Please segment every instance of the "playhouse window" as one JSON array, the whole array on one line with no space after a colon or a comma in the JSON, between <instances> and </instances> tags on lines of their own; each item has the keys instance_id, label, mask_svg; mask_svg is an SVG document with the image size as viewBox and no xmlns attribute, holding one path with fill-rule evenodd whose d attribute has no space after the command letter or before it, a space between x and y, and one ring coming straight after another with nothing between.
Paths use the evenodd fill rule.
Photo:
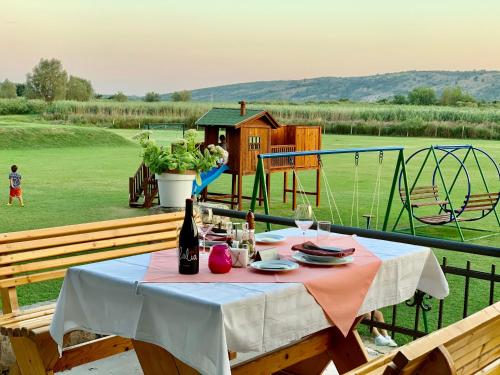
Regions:
<instances>
[{"instance_id":1,"label":"playhouse window","mask_svg":"<svg viewBox=\"0 0 500 375\"><path fill-rule=\"evenodd\" d=\"M261 146L260 141L260 136L251 136L247 139L249 139L249 150L260 150Z\"/></svg>"}]
</instances>

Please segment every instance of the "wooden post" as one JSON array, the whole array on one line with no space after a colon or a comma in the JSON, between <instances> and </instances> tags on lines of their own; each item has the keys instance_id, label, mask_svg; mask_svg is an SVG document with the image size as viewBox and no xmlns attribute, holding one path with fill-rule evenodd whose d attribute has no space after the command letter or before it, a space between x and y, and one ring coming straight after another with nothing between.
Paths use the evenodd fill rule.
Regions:
<instances>
[{"instance_id":1,"label":"wooden post","mask_svg":"<svg viewBox=\"0 0 500 375\"><path fill-rule=\"evenodd\" d=\"M271 190L270 186L271 180L271 173L267 173L266 176L266 182L267 196L268 204L270 207L270 194Z\"/></svg>"},{"instance_id":2,"label":"wooden post","mask_svg":"<svg viewBox=\"0 0 500 375\"><path fill-rule=\"evenodd\" d=\"M292 209L295 210L296 208L297 202L296 202L297 184L297 180L296 171L293 171L293 177L292 182L293 180L292 187L292 196L293 194L292 201Z\"/></svg>"},{"instance_id":3,"label":"wooden post","mask_svg":"<svg viewBox=\"0 0 500 375\"><path fill-rule=\"evenodd\" d=\"M285 203L287 202L287 198L288 182L288 175L287 171L284 171L283 176L283 203Z\"/></svg>"},{"instance_id":4,"label":"wooden post","mask_svg":"<svg viewBox=\"0 0 500 375\"><path fill-rule=\"evenodd\" d=\"M233 173L231 176L231 209L234 209L234 200L236 196L236 174Z\"/></svg>"},{"instance_id":5,"label":"wooden post","mask_svg":"<svg viewBox=\"0 0 500 375\"><path fill-rule=\"evenodd\" d=\"M318 168L316 171L316 206L319 207L320 205L320 184L321 186L320 180L320 176L321 166L318 166Z\"/></svg>"}]
</instances>

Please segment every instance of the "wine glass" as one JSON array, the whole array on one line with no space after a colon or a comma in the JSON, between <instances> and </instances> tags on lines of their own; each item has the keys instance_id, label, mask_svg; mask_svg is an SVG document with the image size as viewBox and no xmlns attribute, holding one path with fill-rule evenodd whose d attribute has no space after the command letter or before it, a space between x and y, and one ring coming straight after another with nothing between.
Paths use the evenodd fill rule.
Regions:
<instances>
[{"instance_id":1,"label":"wine glass","mask_svg":"<svg viewBox=\"0 0 500 375\"><path fill-rule=\"evenodd\" d=\"M308 204L299 204L296 208L294 216L295 222L298 228L302 230L304 242L305 242L305 235L307 230L311 227L313 223L312 210L311 206Z\"/></svg>"},{"instance_id":2,"label":"wine glass","mask_svg":"<svg viewBox=\"0 0 500 375\"><path fill-rule=\"evenodd\" d=\"M212 209L208 207L200 206L200 209L201 223L198 224L198 228L203 240L202 244L203 250L205 253L209 253L206 249L206 236L214 226L213 221L213 216Z\"/></svg>"}]
</instances>

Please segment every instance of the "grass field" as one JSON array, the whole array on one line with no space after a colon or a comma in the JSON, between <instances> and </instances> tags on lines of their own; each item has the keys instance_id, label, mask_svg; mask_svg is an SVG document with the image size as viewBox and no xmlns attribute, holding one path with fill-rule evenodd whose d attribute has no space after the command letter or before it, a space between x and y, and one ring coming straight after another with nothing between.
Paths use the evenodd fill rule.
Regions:
<instances>
[{"instance_id":1,"label":"grass field","mask_svg":"<svg viewBox=\"0 0 500 375\"><path fill-rule=\"evenodd\" d=\"M144 210L128 208L128 177L133 175L140 162L140 149L132 140L135 130L120 129L106 130L39 123L31 116L5 116L0 118L0 132L3 144L0 150L0 168L6 178L0 179L0 192L4 192L5 202L8 195L8 184L7 175L11 164L17 164L23 177L26 207L0 205L0 232L6 232L147 214ZM350 225L353 185L354 155L324 157L325 171L340 209L344 224ZM449 144L462 142L448 139L378 137L325 135L322 148L340 148L403 145L407 156L419 148L438 143ZM362 154L359 163L359 225L364 226L363 214L370 213L378 165L378 154ZM466 260L471 260L473 269L488 271L493 263L500 267L498 259L458 253L450 251L436 250L437 257L447 256L450 263L464 268ZM56 298L60 282L41 284L22 288L20 294L21 305ZM449 278L452 294L446 302L446 323L460 319L463 290L463 279ZM281 203L282 175L272 175L271 214L292 217L291 205ZM395 155L385 154L383 164L379 215L380 221L387 202L388 192L395 162ZM471 286L471 312L487 304L487 282L474 282ZM482 140L472 142L491 153L495 160L500 160L500 142ZM450 238L457 238L454 228L441 226L423 230L423 233ZM317 218L331 219L326 197L323 193L321 207L315 210ZM154 135L162 143L178 137L179 133L155 130ZM229 177L225 175L211 186L211 191L227 191ZM495 219L491 216L471 226L498 230ZM306 189L312 188L313 173L303 172L300 177ZM481 240L477 243L498 247L500 236ZM250 195L253 178L246 177L244 189ZM451 163L446 176L451 176L456 170ZM491 167L486 173L495 184ZM46 134L64 134L55 140ZM480 180L476 173L471 178L474 184ZM500 300L500 291L497 287L495 300ZM435 318L430 318L431 328L435 326ZM404 320L407 315L401 313L398 318ZM401 206L395 200L395 206L398 210ZM399 212L393 210L392 218ZM386 318L390 317L390 312L386 311ZM19 133L21 128L28 133ZM341 221L335 216L336 224ZM31 133L32 138L26 136Z\"/></svg>"}]
</instances>

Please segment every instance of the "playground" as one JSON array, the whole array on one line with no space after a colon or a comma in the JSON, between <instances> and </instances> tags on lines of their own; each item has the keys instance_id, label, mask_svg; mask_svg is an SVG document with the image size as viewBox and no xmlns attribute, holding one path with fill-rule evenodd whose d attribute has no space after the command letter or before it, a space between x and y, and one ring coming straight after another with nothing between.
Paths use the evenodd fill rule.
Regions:
<instances>
[{"instance_id":1,"label":"playground","mask_svg":"<svg viewBox=\"0 0 500 375\"><path fill-rule=\"evenodd\" d=\"M44 144L43 132L54 132L58 126L38 123L29 118L20 117L7 121L3 117L2 130L34 127L40 135L24 145L21 138L13 137L11 146L0 149L0 158L7 167L14 163L18 164L23 177L26 208L0 206L0 215L10 218L1 222L3 232L144 215L144 209L129 209L127 199L128 188L127 179L140 163L140 146L132 140L138 130L116 130L102 131L113 136L106 139L98 132L99 143L89 148L89 144L79 145L72 137L65 148L65 140L62 136L56 144ZM351 218L355 167L355 153L322 156L323 166L344 224L350 225ZM442 139L350 136L322 135L322 149L357 148L372 148L404 145L406 157L419 150L434 144L456 144L456 140ZM362 215L371 213L374 192L379 171L379 152L359 154L358 173L359 216L353 217L353 225L366 226L366 220ZM384 152L383 166L380 170L380 198L378 218L374 217L371 222L371 227L381 229L398 155L393 152ZM273 174L269 198L271 214L293 218L291 193L288 193L288 201L283 204L283 179L281 174ZM61 281L55 281L21 288L20 301L23 305L56 298ZM475 269L488 272L497 259L440 250L434 250L439 259L447 255L449 264L463 267L467 260L471 261ZM459 236L453 224L416 228L429 235L460 240ZM325 187L322 182L320 206L313 208L317 219L332 220ZM474 141L474 146L486 150L496 160L500 160L500 145L498 141ZM179 131L173 132L158 129L152 131L152 135L161 145L183 136ZM299 178L305 190L315 190L316 170L299 171ZM223 174L209 186L211 191L227 192L231 185L231 175ZM469 227L499 231L494 216L490 215L482 220L468 223ZM470 291L477 296L478 306L488 298L488 292L472 281ZM402 204L397 190L389 222L394 224ZM252 196L254 176L247 176L242 187L243 195ZM463 290L463 279L450 276L450 290ZM455 305L459 314L461 300L450 297L447 307L450 319ZM487 237L472 242L492 246L498 246L498 237ZM414 176L421 164L409 165L409 174ZM7 191L8 179L1 179L0 186L1 191ZM490 176L495 172L491 167L485 164L484 174ZM481 183L481 176L475 173L471 178L471 182ZM446 178L453 178L458 168L450 168ZM408 214L402 218L401 228L408 224ZM245 200L242 205L245 211L250 205L250 200ZM264 206L256 206L256 212L264 212ZM477 235L464 229L465 236ZM334 211L335 224L341 222ZM31 142L37 142L38 148L31 148ZM470 308L473 312L476 306L472 300ZM97 135L90 129L89 138ZM495 299L499 298L499 291L495 291ZM390 311L385 311L386 317L390 318ZM120 142L116 142L115 135L119 136ZM204 135L200 132L200 142ZM405 319L403 314L397 319Z\"/></svg>"}]
</instances>

